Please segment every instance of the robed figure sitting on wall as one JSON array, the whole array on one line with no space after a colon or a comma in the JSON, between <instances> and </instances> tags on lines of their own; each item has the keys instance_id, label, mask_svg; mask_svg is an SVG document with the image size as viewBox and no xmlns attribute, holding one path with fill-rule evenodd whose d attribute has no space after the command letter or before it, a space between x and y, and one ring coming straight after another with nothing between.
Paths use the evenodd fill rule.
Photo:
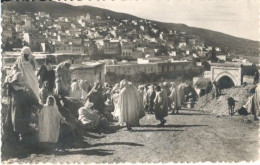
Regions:
<instances>
[{"instance_id":1,"label":"robed figure sitting on wall","mask_svg":"<svg viewBox=\"0 0 260 165\"><path fill-rule=\"evenodd\" d=\"M57 66L56 71L57 75L55 85L56 83L56 89L55 94L59 95L68 96L70 93L71 77L70 70L71 62L68 60L61 63Z\"/></svg>"}]
</instances>

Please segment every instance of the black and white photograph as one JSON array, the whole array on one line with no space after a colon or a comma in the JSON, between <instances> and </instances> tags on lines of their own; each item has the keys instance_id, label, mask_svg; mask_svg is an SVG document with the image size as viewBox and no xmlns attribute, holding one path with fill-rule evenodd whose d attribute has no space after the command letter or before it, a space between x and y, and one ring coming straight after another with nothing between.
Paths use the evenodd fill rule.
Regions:
<instances>
[{"instance_id":1,"label":"black and white photograph","mask_svg":"<svg viewBox=\"0 0 260 165\"><path fill-rule=\"evenodd\" d=\"M132 163L254 163L260 162L260 138L259 134L260 106L260 84L259 80L260 64L260 0L254 0L53 0L2 0L1 7L1 163L5 164L72 163L95 164Z\"/></svg>"}]
</instances>

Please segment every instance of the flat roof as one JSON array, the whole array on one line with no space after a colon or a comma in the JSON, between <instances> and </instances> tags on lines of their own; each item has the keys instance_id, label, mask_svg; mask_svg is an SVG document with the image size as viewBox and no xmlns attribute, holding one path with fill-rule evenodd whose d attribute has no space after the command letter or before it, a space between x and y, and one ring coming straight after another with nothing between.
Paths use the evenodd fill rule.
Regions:
<instances>
[{"instance_id":1,"label":"flat roof","mask_svg":"<svg viewBox=\"0 0 260 165\"><path fill-rule=\"evenodd\" d=\"M71 70L81 69L88 68L94 68L99 66L104 65L104 63L94 62L85 62L81 64L71 64Z\"/></svg>"},{"instance_id":2,"label":"flat roof","mask_svg":"<svg viewBox=\"0 0 260 165\"><path fill-rule=\"evenodd\" d=\"M250 66L253 64L251 63L247 63L233 62L227 62L223 63L212 63L209 65L214 66L229 67L237 67L246 66Z\"/></svg>"},{"instance_id":3,"label":"flat roof","mask_svg":"<svg viewBox=\"0 0 260 165\"><path fill-rule=\"evenodd\" d=\"M50 55L57 56L67 55L74 56L78 56L76 55L80 56L82 54L78 54L68 53L53 53Z\"/></svg>"}]
</instances>

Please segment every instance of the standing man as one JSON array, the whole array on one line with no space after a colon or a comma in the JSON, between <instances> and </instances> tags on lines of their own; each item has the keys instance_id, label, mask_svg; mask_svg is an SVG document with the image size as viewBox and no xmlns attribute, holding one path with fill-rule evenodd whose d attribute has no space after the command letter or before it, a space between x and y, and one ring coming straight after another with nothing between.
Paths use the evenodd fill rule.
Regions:
<instances>
[{"instance_id":1,"label":"standing man","mask_svg":"<svg viewBox=\"0 0 260 165\"><path fill-rule=\"evenodd\" d=\"M154 102L155 96L156 94L154 90L154 86L152 85L150 85L148 90L147 93L146 98L147 96L146 101L147 99L148 114L150 114L154 112Z\"/></svg>"},{"instance_id":2,"label":"standing man","mask_svg":"<svg viewBox=\"0 0 260 165\"><path fill-rule=\"evenodd\" d=\"M254 74L254 84L257 84L259 81L259 72L256 70Z\"/></svg>"},{"instance_id":3,"label":"standing man","mask_svg":"<svg viewBox=\"0 0 260 165\"><path fill-rule=\"evenodd\" d=\"M140 113L139 114L137 99L135 99L135 94L133 90L131 88L126 80L122 80L120 83L120 91L118 103L119 113L119 124L123 124L126 123L127 129L128 130L132 130L132 126L134 126L138 125L138 124Z\"/></svg>"},{"instance_id":4,"label":"standing man","mask_svg":"<svg viewBox=\"0 0 260 165\"><path fill-rule=\"evenodd\" d=\"M213 85L212 92L212 98L216 98L217 99L219 95L219 92L218 87L216 81L215 81L211 84Z\"/></svg>"},{"instance_id":5,"label":"standing man","mask_svg":"<svg viewBox=\"0 0 260 165\"><path fill-rule=\"evenodd\" d=\"M174 104L174 107L172 113L173 115L175 112L175 110L177 114L180 108L181 110L181 99L179 91L179 89L175 83L173 82L172 81L171 93L169 97L169 101L171 102L171 105Z\"/></svg>"},{"instance_id":6,"label":"standing man","mask_svg":"<svg viewBox=\"0 0 260 165\"><path fill-rule=\"evenodd\" d=\"M166 92L162 91L160 86L157 86L156 89L156 96L154 101L155 103L155 115L156 119L160 121L161 123L157 126L164 126L164 125L166 122L167 121L163 118L166 117L168 114L168 109L167 96Z\"/></svg>"}]
</instances>

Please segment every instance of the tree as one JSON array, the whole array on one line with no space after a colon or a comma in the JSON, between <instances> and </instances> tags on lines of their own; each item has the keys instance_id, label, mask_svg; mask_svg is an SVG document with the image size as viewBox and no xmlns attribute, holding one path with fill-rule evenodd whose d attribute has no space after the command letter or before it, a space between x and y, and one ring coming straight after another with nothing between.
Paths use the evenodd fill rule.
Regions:
<instances>
[{"instance_id":1,"label":"tree","mask_svg":"<svg viewBox=\"0 0 260 165\"><path fill-rule=\"evenodd\" d=\"M202 65L203 65L205 70L209 71L210 69L210 64L206 61L202 61Z\"/></svg>"},{"instance_id":2,"label":"tree","mask_svg":"<svg viewBox=\"0 0 260 165\"><path fill-rule=\"evenodd\" d=\"M212 62L218 62L218 58L216 56L216 51L214 46L210 52L208 52L207 56L207 60L210 60Z\"/></svg>"}]
</instances>

